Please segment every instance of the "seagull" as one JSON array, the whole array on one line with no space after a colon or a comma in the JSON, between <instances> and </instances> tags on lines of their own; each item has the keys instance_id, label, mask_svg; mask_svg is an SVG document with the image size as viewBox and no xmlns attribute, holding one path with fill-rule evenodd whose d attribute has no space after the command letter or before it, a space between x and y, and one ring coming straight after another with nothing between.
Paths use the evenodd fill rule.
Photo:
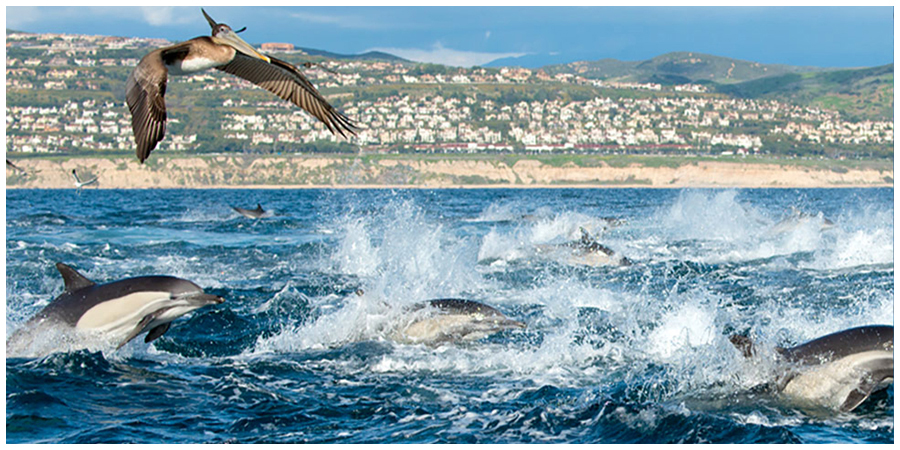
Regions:
<instances>
[{"instance_id":1,"label":"seagull","mask_svg":"<svg viewBox=\"0 0 900 450\"><path fill-rule=\"evenodd\" d=\"M94 177L93 179L86 181L82 182L78 176L75 169L73 169L72 174L74 178L74 183L77 189L79 189L87 185L97 182L98 177Z\"/></svg>"},{"instance_id":2,"label":"seagull","mask_svg":"<svg viewBox=\"0 0 900 450\"><path fill-rule=\"evenodd\" d=\"M8 167L23 174L27 174L27 172L13 163L8 159L6 159L6 163L7 167Z\"/></svg>"},{"instance_id":3,"label":"seagull","mask_svg":"<svg viewBox=\"0 0 900 450\"><path fill-rule=\"evenodd\" d=\"M181 43L157 49L144 56L129 76L126 83L126 100L132 115L132 127L135 138L137 159L142 163L147 159L150 153L164 137L167 117L164 96L169 75L185 75L214 68L247 80L302 108L322 122L332 133L346 138L359 128L347 117L330 105L298 68L289 63L267 55L262 54L236 35L245 29L234 31L227 24L215 22L205 11L200 9L212 28L212 35L197 37Z\"/></svg>"}]
</instances>

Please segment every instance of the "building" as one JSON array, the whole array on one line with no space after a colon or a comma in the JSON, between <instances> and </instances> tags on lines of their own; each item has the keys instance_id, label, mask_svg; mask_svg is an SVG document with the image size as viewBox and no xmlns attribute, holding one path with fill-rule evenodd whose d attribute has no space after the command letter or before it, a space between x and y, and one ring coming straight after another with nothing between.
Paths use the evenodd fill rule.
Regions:
<instances>
[{"instance_id":1,"label":"building","mask_svg":"<svg viewBox=\"0 0 900 450\"><path fill-rule=\"evenodd\" d=\"M294 45L289 43L282 43L270 42L261 44L261 50L265 51L274 52L289 52L294 50Z\"/></svg>"}]
</instances>

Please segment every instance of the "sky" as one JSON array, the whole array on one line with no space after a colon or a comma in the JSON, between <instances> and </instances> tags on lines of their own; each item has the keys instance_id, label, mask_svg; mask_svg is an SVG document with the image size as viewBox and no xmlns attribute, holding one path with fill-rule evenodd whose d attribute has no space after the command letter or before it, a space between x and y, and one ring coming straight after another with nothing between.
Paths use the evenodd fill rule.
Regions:
<instances>
[{"instance_id":1,"label":"sky","mask_svg":"<svg viewBox=\"0 0 900 450\"><path fill-rule=\"evenodd\" d=\"M696 6L685 7L665 6L624 7L600 6L531 7L515 6L452 6L430 7L406 6L323 6L307 7L281 6L254 7L238 6L204 6L211 17L234 28L247 27L242 37L250 43L287 42L302 47L344 54L357 54L373 50L384 51L410 60L465 67L483 65L502 58L505 63L530 67L583 60L615 59L627 61L640 61L673 51L690 51L761 63L841 68L877 66L894 62L893 6L856 7ZM164 38L176 42L211 33L199 7L70 7L6 6L6 28L29 32L44 32Z\"/></svg>"}]
</instances>

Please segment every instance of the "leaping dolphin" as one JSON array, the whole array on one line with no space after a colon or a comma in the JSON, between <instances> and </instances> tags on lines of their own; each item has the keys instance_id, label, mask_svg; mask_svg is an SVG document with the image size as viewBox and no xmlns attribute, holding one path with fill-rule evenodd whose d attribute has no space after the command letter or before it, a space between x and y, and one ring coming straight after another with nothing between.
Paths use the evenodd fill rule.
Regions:
<instances>
[{"instance_id":1,"label":"leaping dolphin","mask_svg":"<svg viewBox=\"0 0 900 450\"><path fill-rule=\"evenodd\" d=\"M265 212L259 203L255 209L246 209L233 206L232 205L232 209L245 217L252 219L258 219L262 217L267 213Z\"/></svg>"},{"instance_id":2,"label":"leaping dolphin","mask_svg":"<svg viewBox=\"0 0 900 450\"><path fill-rule=\"evenodd\" d=\"M527 327L524 323L510 319L496 309L481 303L469 300L451 299L437 299L418 303L411 308L411 320L404 324L396 330L393 337L398 341L408 343L415 343L438 344L444 342L471 341L483 338L489 335L506 329Z\"/></svg>"},{"instance_id":3,"label":"leaping dolphin","mask_svg":"<svg viewBox=\"0 0 900 450\"><path fill-rule=\"evenodd\" d=\"M118 343L117 350L143 332L148 332L144 340L148 343L162 336L169 328L172 321L179 317L203 306L222 303L223 298L205 293L200 287L190 281L169 276L145 276L125 279L105 284L96 284L69 266L60 262L56 266L64 280L65 290L15 333L42 324L60 324L77 330L102 333ZM14 333L10 341L17 337Z\"/></svg>"},{"instance_id":4,"label":"leaping dolphin","mask_svg":"<svg viewBox=\"0 0 900 450\"><path fill-rule=\"evenodd\" d=\"M780 356L784 365L784 374L771 386L789 398L802 403L817 405L844 412L852 411L873 393L893 383L893 326L883 325L870 325L845 330L824 336L794 347L774 349ZM748 357L756 353L748 337L735 335L731 337L732 343Z\"/></svg>"}]
</instances>

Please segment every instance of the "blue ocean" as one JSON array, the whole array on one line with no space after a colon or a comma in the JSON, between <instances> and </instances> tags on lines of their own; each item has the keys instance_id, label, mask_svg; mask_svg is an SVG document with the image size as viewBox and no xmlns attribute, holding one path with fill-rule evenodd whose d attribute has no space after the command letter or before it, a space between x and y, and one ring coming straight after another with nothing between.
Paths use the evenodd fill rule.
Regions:
<instances>
[{"instance_id":1,"label":"blue ocean","mask_svg":"<svg viewBox=\"0 0 900 450\"><path fill-rule=\"evenodd\" d=\"M148 344L141 335L117 351L114 346L77 348L49 334L6 351L6 443L894 443L894 388L881 389L852 412L837 412L795 404L776 392L754 389L777 376L768 358L747 358L728 341L732 333L750 336L762 356L840 330L868 324L894 324L893 188L879 189L744 189L142 190L6 190L6 338L64 290L55 263L64 262L99 284L149 274L185 278L226 300L179 317L165 335ZM438 298L465 298L486 304L527 325L466 342L404 343L391 338L392 325L415 303ZM572 257L566 246L587 234L632 265L605 264ZM255 208L258 203L269 213L249 220L230 207Z\"/></svg>"}]
</instances>

